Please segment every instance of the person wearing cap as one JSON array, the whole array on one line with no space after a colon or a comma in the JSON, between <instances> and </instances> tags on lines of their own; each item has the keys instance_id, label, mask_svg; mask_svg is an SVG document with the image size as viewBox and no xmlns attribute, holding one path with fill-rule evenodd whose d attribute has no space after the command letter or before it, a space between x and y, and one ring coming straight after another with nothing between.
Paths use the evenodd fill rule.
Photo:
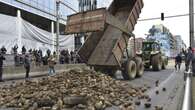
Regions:
<instances>
[{"instance_id":1,"label":"person wearing cap","mask_svg":"<svg viewBox=\"0 0 195 110\"><path fill-rule=\"evenodd\" d=\"M0 52L0 82L4 81L3 80L2 78L3 72L3 60L5 60L5 57L4 57L2 52Z\"/></svg>"},{"instance_id":2,"label":"person wearing cap","mask_svg":"<svg viewBox=\"0 0 195 110\"><path fill-rule=\"evenodd\" d=\"M29 78L30 66L30 59L28 54L26 54L24 58L24 67L26 71L26 73L25 78L28 79Z\"/></svg>"}]
</instances>

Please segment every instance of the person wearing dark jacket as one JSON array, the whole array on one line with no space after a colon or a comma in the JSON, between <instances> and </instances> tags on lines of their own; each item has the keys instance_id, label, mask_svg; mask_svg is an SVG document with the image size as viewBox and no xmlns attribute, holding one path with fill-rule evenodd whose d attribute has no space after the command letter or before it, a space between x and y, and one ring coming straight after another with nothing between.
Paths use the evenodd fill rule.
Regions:
<instances>
[{"instance_id":1,"label":"person wearing dark jacket","mask_svg":"<svg viewBox=\"0 0 195 110\"><path fill-rule=\"evenodd\" d=\"M182 61L182 58L180 54L178 54L175 58L175 68L176 70L180 70L181 65Z\"/></svg>"},{"instance_id":2,"label":"person wearing dark jacket","mask_svg":"<svg viewBox=\"0 0 195 110\"><path fill-rule=\"evenodd\" d=\"M26 49L24 45L22 48L22 54L25 54L26 53Z\"/></svg>"},{"instance_id":3,"label":"person wearing dark jacket","mask_svg":"<svg viewBox=\"0 0 195 110\"><path fill-rule=\"evenodd\" d=\"M47 52L47 56L50 57L51 53L50 49L48 49Z\"/></svg>"},{"instance_id":4,"label":"person wearing dark jacket","mask_svg":"<svg viewBox=\"0 0 195 110\"><path fill-rule=\"evenodd\" d=\"M4 81L3 80L2 78L3 70L3 60L5 60L5 58L1 52L0 54L0 82Z\"/></svg>"},{"instance_id":5,"label":"person wearing dark jacket","mask_svg":"<svg viewBox=\"0 0 195 110\"><path fill-rule=\"evenodd\" d=\"M28 79L29 78L30 66L30 60L29 55L25 55L24 62L24 67L26 70L26 77L24 78Z\"/></svg>"},{"instance_id":6,"label":"person wearing dark jacket","mask_svg":"<svg viewBox=\"0 0 195 110\"><path fill-rule=\"evenodd\" d=\"M6 46L2 46L1 50L2 54L6 54L7 50L5 47Z\"/></svg>"},{"instance_id":7,"label":"person wearing dark jacket","mask_svg":"<svg viewBox=\"0 0 195 110\"><path fill-rule=\"evenodd\" d=\"M185 56L185 67L186 65L185 71L188 71L191 63L192 63L193 56L192 49L190 46L187 51L187 52L183 50L183 52Z\"/></svg>"},{"instance_id":8,"label":"person wearing dark jacket","mask_svg":"<svg viewBox=\"0 0 195 110\"><path fill-rule=\"evenodd\" d=\"M14 53L16 56L18 48L18 47L17 43L13 48Z\"/></svg>"}]
</instances>

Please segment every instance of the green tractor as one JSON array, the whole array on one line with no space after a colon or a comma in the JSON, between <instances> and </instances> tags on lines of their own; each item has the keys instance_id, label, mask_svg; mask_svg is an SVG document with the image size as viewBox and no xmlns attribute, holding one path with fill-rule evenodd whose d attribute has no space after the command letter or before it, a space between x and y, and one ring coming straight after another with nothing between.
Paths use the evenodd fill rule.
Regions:
<instances>
[{"instance_id":1,"label":"green tractor","mask_svg":"<svg viewBox=\"0 0 195 110\"><path fill-rule=\"evenodd\" d=\"M166 67L168 64L168 57L166 56L165 55L161 50L161 46L158 42L152 41L145 41L144 43L143 41L142 50L138 52L135 53L139 56L143 58L141 59L143 59L145 68L150 68L152 65L152 69L155 71L159 71L163 69L166 69Z\"/></svg>"}]
</instances>

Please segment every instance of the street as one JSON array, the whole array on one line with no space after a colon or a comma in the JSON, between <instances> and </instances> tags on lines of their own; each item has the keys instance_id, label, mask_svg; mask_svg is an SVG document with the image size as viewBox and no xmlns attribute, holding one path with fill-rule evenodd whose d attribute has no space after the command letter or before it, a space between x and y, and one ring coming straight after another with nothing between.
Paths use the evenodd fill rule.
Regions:
<instances>
[{"instance_id":1,"label":"street","mask_svg":"<svg viewBox=\"0 0 195 110\"><path fill-rule=\"evenodd\" d=\"M129 82L127 82L129 85L137 87L141 87L145 86L150 88L147 92L147 93L151 99L152 100L148 102L152 104L151 106L152 107L147 109L150 110L155 110L155 106L159 107L163 107L163 110L178 110L182 105L182 101L184 89L184 80L183 76L184 72L184 63L182 66L181 70L176 72L174 68L174 61L170 62L166 70L163 70L159 72L154 72L150 70L146 70L144 74L141 78L138 78ZM140 106L137 106L136 110L146 110L144 104L149 101L145 100L142 100ZM159 81L159 83L158 87L156 87L156 81ZM120 79L121 77L119 73L118 73L117 77ZM163 88L166 88L166 91L163 91ZM156 94L156 91L159 91L159 94Z\"/></svg>"},{"instance_id":2,"label":"street","mask_svg":"<svg viewBox=\"0 0 195 110\"><path fill-rule=\"evenodd\" d=\"M151 102L153 110L155 107L156 106L163 107L163 110L176 110L180 109L177 107L181 107L181 102L180 102L183 96L184 83L183 78L183 72L184 68L179 72L175 72L174 69L173 65L169 65L168 69L160 72L146 72L144 77L141 77L144 79L137 80L130 82L134 84L134 85L138 85L138 83L146 83L146 85L151 86L152 90L151 88L148 92L148 94L151 98ZM145 110L143 103L141 106L136 109L137 110ZM158 87L155 86L156 79L157 81L158 79L160 83ZM163 91L163 88L166 88L166 91ZM159 94L156 93L156 91L159 91Z\"/></svg>"},{"instance_id":3,"label":"street","mask_svg":"<svg viewBox=\"0 0 195 110\"><path fill-rule=\"evenodd\" d=\"M170 62L166 70L163 70L159 72L154 72L150 70L146 70L143 76L130 81L124 81L121 76L119 71L116 75L117 76L117 80L119 80L127 84L127 88L130 87L143 87L147 88L146 95L148 95L150 100L146 99L141 99L137 98L137 97L133 99L134 102L139 101L140 101L140 105L135 105L135 110L146 110L145 105L145 103L147 103L151 104L151 107L147 108L149 110L156 110L155 107L163 107L163 110L175 110L179 109L180 106L181 108L181 103L183 95L183 89L184 85L183 76L184 65L182 65L182 69L181 70L176 72L174 69L174 65L173 61L171 62ZM16 80L6 81L2 83L0 83L1 84L0 88L5 87L12 85L19 82L23 82L23 80L21 78L20 80ZM112 109L120 110L120 108L116 107L113 107L105 109L108 110L114 110ZM44 76L40 77L36 77L32 79L40 79L48 76ZM159 84L155 84L158 80ZM158 90L158 94L156 93Z\"/></svg>"},{"instance_id":4,"label":"street","mask_svg":"<svg viewBox=\"0 0 195 110\"><path fill-rule=\"evenodd\" d=\"M27 110L190 110L195 107L195 89L193 88L195 84L195 51L194 28L194 4L193 0L147 0L64 0L0 0L0 21L2 21L0 27L0 110L18 109ZM180 71L175 68L181 66Z\"/></svg>"}]
</instances>

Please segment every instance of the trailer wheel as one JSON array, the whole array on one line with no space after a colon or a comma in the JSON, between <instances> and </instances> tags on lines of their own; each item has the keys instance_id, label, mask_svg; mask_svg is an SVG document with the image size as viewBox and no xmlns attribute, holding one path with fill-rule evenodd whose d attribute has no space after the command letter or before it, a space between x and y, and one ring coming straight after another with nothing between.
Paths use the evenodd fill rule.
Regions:
<instances>
[{"instance_id":1,"label":"trailer wheel","mask_svg":"<svg viewBox=\"0 0 195 110\"><path fill-rule=\"evenodd\" d=\"M139 77L141 77L144 73L144 64L141 58L139 57L135 57L135 61L136 65L137 69L136 67L137 75Z\"/></svg>"},{"instance_id":2,"label":"trailer wheel","mask_svg":"<svg viewBox=\"0 0 195 110\"><path fill-rule=\"evenodd\" d=\"M123 66L125 66L123 71L122 72L123 78L126 80L134 79L136 76L136 63L132 60L131 60L127 61L127 63Z\"/></svg>"},{"instance_id":3,"label":"trailer wheel","mask_svg":"<svg viewBox=\"0 0 195 110\"><path fill-rule=\"evenodd\" d=\"M158 54L152 57L152 69L155 71L160 71L162 68L162 59L160 55L161 54Z\"/></svg>"}]
</instances>

